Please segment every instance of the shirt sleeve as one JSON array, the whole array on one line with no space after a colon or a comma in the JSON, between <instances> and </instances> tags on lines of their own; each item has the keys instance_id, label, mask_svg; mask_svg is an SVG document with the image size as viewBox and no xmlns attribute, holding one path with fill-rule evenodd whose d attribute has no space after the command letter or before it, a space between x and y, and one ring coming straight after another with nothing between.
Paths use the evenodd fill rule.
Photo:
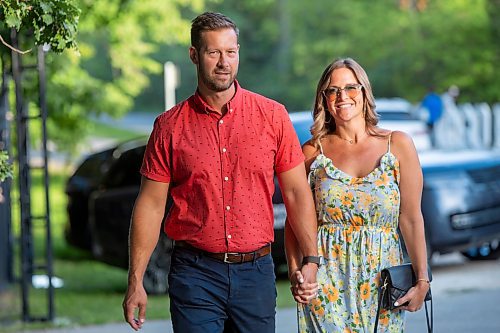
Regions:
<instances>
[{"instance_id":1,"label":"shirt sleeve","mask_svg":"<svg viewBox=\"0 0 500 333\"><path fill-rule=\"evenodd\" d=\"M283 106L275 112L275 126L277 134L277 141L278 147L275 159L275 170L277 174L287 171L295 167L304 161L304 156L296 133L286 109Z\"/></svg>"},{"instance_id":2,"label":"shirt sleeve","mask_svg":"<svg viewBox=\"0 0 500 333\"><path fill-rule=\"evenodd\" d=\"M162 124L159 116L155 121L152 132L149 138L144 155L140 173L147 178L155 181L167 183L170 182L171 178L170 166L171 164L169 146L168 133Z\"/></svg>"}]
</instances>

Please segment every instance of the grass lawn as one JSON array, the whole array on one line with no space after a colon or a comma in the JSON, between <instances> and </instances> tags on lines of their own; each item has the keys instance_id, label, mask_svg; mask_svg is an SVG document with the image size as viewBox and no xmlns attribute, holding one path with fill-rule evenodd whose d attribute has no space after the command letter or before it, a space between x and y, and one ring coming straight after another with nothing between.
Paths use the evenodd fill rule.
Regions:
<instances>
[{"instance_id":1,"label":"grass lawn","mask_svg":"<svg viewBox=\"0 0 500 333\"><path fill-rule=\"evenodd\" d=\"M145 135L144 133L132 131L125 129L120 128L111 126L95 121L91 123L91 133L90 137L112 138L119 142L119 141L123 141L143 136Z\"/></svg>"},{"instance_id":2,"label":"grass lawn","mask_svg":"<svg viewBox=\"0 0 500 333\"><path fill-rule=\"evenodd\" d=\"M23 330L56 326L60 327L71 326L78 326L123 321L121 304L126 287L127 277L127 271L92 260L90 254L70 246L64 241L64 228L67 221L66 210L67 199L63 189L68 175L65 170L50 171L51 178L50 183L51 215L54 261L54 275L64 280L64 287L55 290L55 310L56 320L52 323L21 323L22 313L21 295L19 285L15 284L8 290L0 293L0 332L17 332ZM164 295L148 297L147 319L165 319L169 317L168 304L168 296ZM29 289L30 313L35 316L45 316L47 312L47 291L42 289L34 289ZM43 187L41 181L41 173L33 172L32 179L32 210L35 215L44 213ZM295 304L290 294L288 280L279 280L277 284L278 294L278 307L291 307ZM34 247L37 258L42 258L44 254L43 230L35 226L33 230L34 240ZM137 136L137 133L129 132L102 125L97 125L98 133L119 133L119 139L126 139ZM16 238L19 234L19 208L15 204L12 211L13 220L12 227ZM16 246L15 265L15 277L20 278L19 259L19 252ZM14 204L18 199L18 194L14 191L11 198Z\"/></svg>"}]
</instances>

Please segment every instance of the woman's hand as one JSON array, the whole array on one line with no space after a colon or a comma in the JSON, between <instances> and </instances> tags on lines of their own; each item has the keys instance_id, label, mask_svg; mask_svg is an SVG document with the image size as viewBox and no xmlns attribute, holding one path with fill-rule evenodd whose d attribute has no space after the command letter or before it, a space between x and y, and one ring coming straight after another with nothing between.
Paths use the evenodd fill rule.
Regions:
<instances>
[{"instance_id":1,"label":"woman's hand","mask_svg":"<svg viewBox=\"0 0 500 333\"><path fill-rule=\"evenodd\" d=\"M308 304L311 300L317 297L318 289L318 283L316 282L311 283L306 281L301 271L296 269L290 276L291 287L290 288L293 296L296 302L304 304Z\"/></svg>"},{"instance_id":2,"label":"woman's hand","mask_svg":"<svg viewBox=\"0 0 500 333\"><path fill-rule=\"evenodd\" d=\"M404 304L408 301L408 304L404 306L399 307L398 310L405 310L410 312L414 312L420 310L424 302L425 297L430 287L430 283L426 281L419 280L416 285L409 289L406 295L397 300L394 305L398 306L398 304Z\"/></svg>"}]
</instances>

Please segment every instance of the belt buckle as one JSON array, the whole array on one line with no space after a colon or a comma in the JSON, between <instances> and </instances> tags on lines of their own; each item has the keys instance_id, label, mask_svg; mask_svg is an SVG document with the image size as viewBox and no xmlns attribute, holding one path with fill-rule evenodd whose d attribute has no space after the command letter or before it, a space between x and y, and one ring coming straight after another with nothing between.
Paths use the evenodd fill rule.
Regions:
<instances>
[{"instance_id":1,"label":"belt buckle","mask_svg":"<svg viewBox=\"0 0 500 333\"><path fill-rule=\"evenodd\" d=\"M224 252L224 257L223 262L226 263L231 264L236 263L228 260L228 255L241 255L238 253L232 253L226 252L225 254Z\"/></svg>"}]
</instances>

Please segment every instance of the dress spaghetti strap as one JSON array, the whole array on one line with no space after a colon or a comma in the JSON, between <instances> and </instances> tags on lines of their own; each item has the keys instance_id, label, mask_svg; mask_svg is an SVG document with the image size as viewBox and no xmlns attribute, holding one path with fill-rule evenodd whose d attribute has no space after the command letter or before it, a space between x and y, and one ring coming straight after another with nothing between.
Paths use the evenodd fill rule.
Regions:
<instances>
[{"instance_id":1,"label":"dress spaghetti strap","mask_svg":"<svg viewBox=\"0 0 500 333\"><path fill-rule=\"evenodd\" d=\"M388 145L388 153L390 153L391 149L390 151L391 146L391 142L392 130L389 134Z\"/></svg>"},{"instance_id":2,"label":"dress spaghetti strap","mask_svg":"<svg viewBox=\"0 0 500 333\"><path fill-rule=\"evenodd\" d=\"M321 154L324 155L322 146L320 140L318 140L318 146L319 144Z\"/></svg>"}]
</instances>

